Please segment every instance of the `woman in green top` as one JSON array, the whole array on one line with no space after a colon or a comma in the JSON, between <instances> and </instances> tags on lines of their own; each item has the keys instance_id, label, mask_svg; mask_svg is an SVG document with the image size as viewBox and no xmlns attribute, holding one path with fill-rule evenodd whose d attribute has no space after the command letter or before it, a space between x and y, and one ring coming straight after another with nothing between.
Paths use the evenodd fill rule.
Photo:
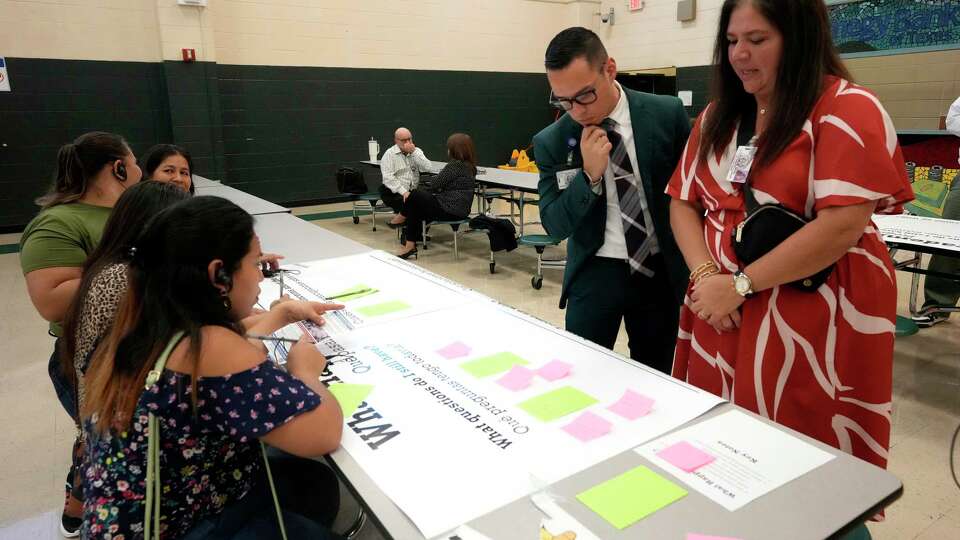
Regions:
<instances>
[{"instance_id":1,"label":"woman in green top","mask_svg":"<svg viewBox=\"0 0 960 540\"><path fill-rule=\"evenodd\" d=\"M49 192L36 201L43 208L24 230L20 244L20 261L31 300L40 315L50 323L50 333L59 339L62 328L60 324L74 299L81 280L81 269L87 257L99 243L104 226L112 208L126 188L140 181L142 173L127 143L118 135L102 132L91 132L60 148L54 180ZM56 343L48 365L48 371L61 404L72 418L77 418L75 390L69 375L59 368ZM67 500L61 525L65 536L77 536L76 518L82 514L82 503L74 492ZM68 494L78 485L72 470L67 479Z\"/></svg>"}]
</instances>

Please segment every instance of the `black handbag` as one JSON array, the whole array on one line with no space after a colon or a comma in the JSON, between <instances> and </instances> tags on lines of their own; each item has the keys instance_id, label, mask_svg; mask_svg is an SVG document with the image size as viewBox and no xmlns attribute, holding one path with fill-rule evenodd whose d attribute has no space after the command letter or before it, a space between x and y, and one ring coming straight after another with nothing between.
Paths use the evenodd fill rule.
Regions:
<instances>
[{"instance_id":1,"label":"black handbag","mask_svg":"<svg viewBox=\"0 0 960 540\"><path fill-rule=\"evenodd\" d=\"M337 188L340 193L357 194L366 194L368 190L362 171L349 167L340 167L337 171L336 176Z\"/></svg>"},{"instance_id":2,"label":"black handbag","mask_svg":"<svg viewBox=\"0 0 960 540\"><path fill-rule=\"evenodd\" d=\"M750 185L751 168L743 187L747 216L733 231L733 250L744 268L775 248L789 237L798 231L810 221L803 216L779 204L759 204ZM826 281L833 269L832 265L808 277L789 283L790 286L805 292L815 292ZM737 138L737 147L746 145L753 135L755 122L755 111L751 114L745 114L741 120Z\"/></svg>"}]
</instances>

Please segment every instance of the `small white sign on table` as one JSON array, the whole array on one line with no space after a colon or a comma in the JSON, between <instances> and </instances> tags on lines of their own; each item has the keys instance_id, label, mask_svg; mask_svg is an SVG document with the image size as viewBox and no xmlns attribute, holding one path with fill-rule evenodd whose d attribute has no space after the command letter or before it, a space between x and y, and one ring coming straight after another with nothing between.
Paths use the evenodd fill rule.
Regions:
<instances>
[{"instance_id":1,"label":"small white sign on table","mask_svg":"<svg viewBox=\"0 0 960 540\"><path fill-rule=\"evenodd\" d=\"M956 251L960 254L960 221L902 214L900 215L874 215L873 219L885 241L925 245L934 248Z\"/></svg>"},{"instance_id":2,"label":"small white sign on table","mask_svg":"<svg viewBox=\"0 0 960 540\"><path fill-rule=\"evenodd\" d=\"M734 410L664 436L637 449L638 453L697 491L731 511L738 510L750 502L834 459L833 455L741 412ZM689 472L660 457L658 453L679 443L685 443L713 457L713 461Z\"/></svg>"}]
</instances>

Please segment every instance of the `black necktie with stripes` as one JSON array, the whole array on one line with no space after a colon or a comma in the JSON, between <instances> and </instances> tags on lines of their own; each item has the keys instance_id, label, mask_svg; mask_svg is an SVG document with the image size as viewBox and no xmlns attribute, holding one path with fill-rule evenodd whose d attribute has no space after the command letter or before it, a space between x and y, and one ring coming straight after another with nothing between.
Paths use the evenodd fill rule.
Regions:
<instances>
[{"instance_id":1,"label":"black necktie with stripes","mask_svg":"<svg viewBox=\"0 0 960 540\"><path fill-rule=\"evenodd\" d=\"M648 277L652 277L654 272L643 264L651 250L651 243L644 217L641 188L638 178L633 169L627 149L620 134L615 130L616 122L609 118L600 123L613 147L610 154L610 166L614 174L614 181L617 191L631 273L638 272Z\"/></svg>"}]
</instances>

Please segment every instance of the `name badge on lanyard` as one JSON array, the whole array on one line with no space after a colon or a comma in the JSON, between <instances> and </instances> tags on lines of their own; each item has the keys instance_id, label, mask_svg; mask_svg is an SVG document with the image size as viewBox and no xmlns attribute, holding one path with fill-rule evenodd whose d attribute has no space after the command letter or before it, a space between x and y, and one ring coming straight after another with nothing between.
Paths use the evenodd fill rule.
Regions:
<instances>
[{"instance_id":1,"label":"name badge on lanyard","mask_svg":"<svg viewBox=\"0 0 960 540\"><path fill-rule=\"evenodd\" d=\"M558 187L561 191L568 187L570 183L582 170L581 168L573 168L575 169L560 170L556 172L556 176Z\"/></svg>"},{"instance_id":2,"label":"name badge on lanyard","mask_svg":"<svg viewBox=\"0 0 960 540\"><path fill-rule=\"evenodd\" d=\"M744 184L747 180L757 151L757 147L753 145L738 146L738 147L728 172L726 180L732 183Z\"/></svg>"}]
</instances>

